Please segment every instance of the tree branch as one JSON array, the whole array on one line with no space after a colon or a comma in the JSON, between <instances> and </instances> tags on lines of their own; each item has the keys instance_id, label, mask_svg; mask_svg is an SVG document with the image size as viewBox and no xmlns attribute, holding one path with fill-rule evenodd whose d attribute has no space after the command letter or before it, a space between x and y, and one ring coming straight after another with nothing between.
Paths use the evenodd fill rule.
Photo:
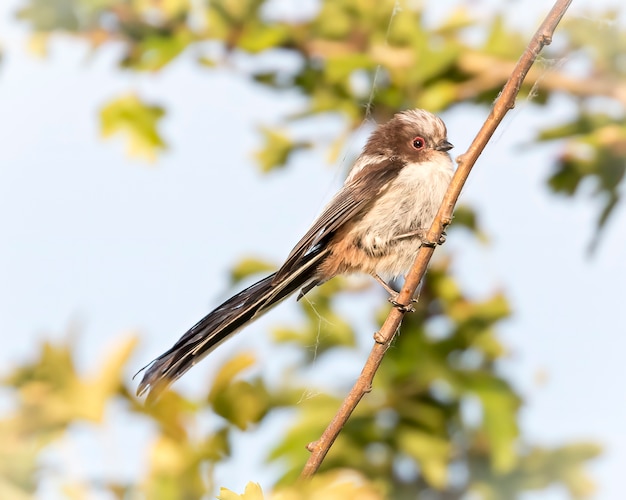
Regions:
<instances>
[{"instance_id":1,"label":"tree branch","mask_svg":"<svg viewBox=\"0 0 626 500\"><path fill-rule=\"evenodd\" d=\"M603 74L580 78L566 75L565 73L548 69L535 67L529 70L527 77L530 81L527 85L537 84L538 88L553 92L560 92L584 98L602 96L614 99L626 106L626 83L616 79L607 74ZM506 82L515 67L514 62L477 52L468 52L459 56L458 67L464 72L473 76L470 80L457 85L456 98L460 100L469 100L494 87L494 82Z\"/></svg>"},{"instance_id":2,"label":"tree branch","mask_svg":"<svg viewBox=\"0 0 626 500\"><path fill-rule=\"evenodd\" d=\"M535 34L519 60L494 105L487 119L476 136L466 153L457 158L458 166L439 210L427 234L427 240L435 242L439 240L444 230L451 222L454 207L469 174L476 161L507 112L514 107L516 97L527 74L538 55L544 46L550 44L555 30L570 4L572 0L557 0L553 7ZM300 479L310 478L318 469L342 428L364 395L371 390L373 378L402 321L404 313L398 308L392 308L379 332L375 336L375 343L359 377L335 416L317 441L310 443L307 447L311 455L301 473ZM409 304L424 274L434 251L434 247L422 246L399 294L397 300L401 304Z\"/></svg>"}]
</instances>

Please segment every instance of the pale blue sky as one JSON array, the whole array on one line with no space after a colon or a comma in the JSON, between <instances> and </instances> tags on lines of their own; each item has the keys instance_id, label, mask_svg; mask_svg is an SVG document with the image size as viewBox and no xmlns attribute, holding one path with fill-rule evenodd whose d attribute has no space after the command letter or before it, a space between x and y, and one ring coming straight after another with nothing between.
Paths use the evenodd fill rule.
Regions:
<instances>
[{"instance_id":1,"label":"pale blue sky","mask_svg":"<svg viewBox=\"0 0 626 500\"><path fill-rule=\"evenodd\" d=\"M27 53L25 32L9 17L17 1L0 4L0 40L6 56L0 68L0 226L5 244L0 247L0 327L4 341L0 359L3 372L31 357L42 338L64 338L70 328L77 328L81 368L89 369L105 349L131 330L141 335L142 343L132 361L137 368L165 349L227 292L227 271L240 255L252 254L280 261L340 183L344 164L325 165L323 153L296 157L290 169L261 179L250 159L259 139L254 125L273 122L300 103L296 96L273 95L226 71L199 71L190 57L183 57L159 75L137 75L113 70L114 50L106 51L87 61L85 48L63 38L53 42L50 59L40 61ZM620 204L594 258L586 255L598 206L584 197L574 201L554 198L544 186L554 146L520 148L540 127L572 112L568 101L562 98L550 113L538 112L530 103L521 103L511 114L479 161L461 199L476 206L493 244L485 248L460 235L449 238L444 250L456 256L455 270L468 289L480 294L504 288L516 313L500 330L512 354L503 368L527 398L521 420L528 440L555 445L584 438L605 445L605 455L591 466L601 500L622 499L623 466L626 462L626 371L622 316L626 286L626 212ZM170 112L163 130L172 148L153 168L127 159L121 141L100 141L96 118L100 105L129 89L163 104ZM78 477L85 473L130 474L142 466L140 458L124 452L133 442L140 448L150 434L135 422L120 422L120 412L111 411L112 423L94 437L87 426L51 455ZM269 348L262 337L263 327L293 318L294 308L286 304L224 346L182 380L177 388L191 392L206 380L207 372L238 349L255 346L264 360ZM487 111L465 108L444 116L457 155L468 145ZM241 491L245 480L265 481L251 456L220 471L219 484ZM360 360L357 356L332 375L350 382L358 373ZM83 463L83 451L106 449L101 462ZM532 498L564 499L561 492L553 491ZM258 435L249 439L260 449L270 438ZM547 382L539 387L534 381L538 372L547 372ZM330 122L320 129L330 136L339 128ZM578 10L593 3L579 2Z\"/></svg>"}]
</instances>

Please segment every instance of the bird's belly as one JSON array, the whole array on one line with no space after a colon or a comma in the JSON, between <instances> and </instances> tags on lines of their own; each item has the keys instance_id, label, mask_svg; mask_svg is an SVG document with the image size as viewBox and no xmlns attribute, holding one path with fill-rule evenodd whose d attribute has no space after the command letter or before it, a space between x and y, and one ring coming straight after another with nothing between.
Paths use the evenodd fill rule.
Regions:
<instances>
[{"instance_id":1,"label":"bird's belly","mask_svg":"<svg viewBox=\"0 0 626 500\"><path fill-rule=\"evenodd\" d=\"M438 210L450 180L452 172L451 165L447 163L430 165L430 169L422 167L418 170L407 167L381 197L378 198L370 210L354 228L352 234L356 245L375 261L374 272L382 276L391 277L399 276L407 272L413 263L424 236L430 227Z\"/></svg>"},{"instance_id":2,"label":"bird's belly","mask_svg":"<svg viewBox=\"0 0 626 500\"><path fill-rule=\"evenodd\" d=\"M334 236L329 246L328 256L320 266L318 272L320 280L326 280L339 274L359 272L372 274L376 273L385 278L397 277L405 273L411 268L421 244L423 235L427 232L440 205L452 175L452 166L449 158L443 157L432 162L415 165L408 164L391 184L375 200L369 209L359 219L348 225L344 225Z\"/></svg>"},{"instance_id":3,"label":"bird's belly","mask_svg":"<svg viewBox=\"0 0 626 500\"><path fill-rule=\"evenodd\" d=\"M389 249L389 252L378 259L375 266L375 272L380 276L386 279L389 279L401 276L407 273L411 267L415 259L421 244L421 240L419 236L415 236L408 240L401 241Z\"/></svg>"}]
</instances>

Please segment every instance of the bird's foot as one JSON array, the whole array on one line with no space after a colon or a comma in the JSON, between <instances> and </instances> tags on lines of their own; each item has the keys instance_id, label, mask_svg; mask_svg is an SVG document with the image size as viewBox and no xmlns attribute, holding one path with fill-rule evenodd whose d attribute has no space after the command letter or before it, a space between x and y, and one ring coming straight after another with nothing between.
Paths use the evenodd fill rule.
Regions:
<instances>
[{"instance_id":1,"label":"bird's foot","mask_svg":"<svg viewBox=\"0 0 626 500\"><path fill-rule=\"evenodd\" d=\"M435 248L438 245L442 245L445 243L447 235L445 231L443 231L439 238L436 242L426 240L422 240L421 245L425 247L431 248Z\"/></svg>"},{"instance_id":2,"label":"bird's foot","mask_svg":"<svg viewBox=\"0 0 626 500\"><path fill-rule=\"evenodd\" d=\"M412 304L417 302L417 299L411 299L410 304L406 305L399 303L397 300L399 293L395 290L385 281L377 274L373 273L372 275L383 287L390 295L388 300L392 305L403 313L414 312L415 310Z\"/></svg>"},{"instance_id":3,"label":"bird's foot","mask_svg":"<svg viewBox=\"0 0 626 500\"><path fill-rule=\"evenodd\" d=\"M417 303L417 299L411 299L409 304L401 304L396 300L398 295L399 294L395 294L395 296L391 296L387 299L392 305L394 307L403 313L410 313L415 312L414 303Z\"/></svg>"}]
</instances>

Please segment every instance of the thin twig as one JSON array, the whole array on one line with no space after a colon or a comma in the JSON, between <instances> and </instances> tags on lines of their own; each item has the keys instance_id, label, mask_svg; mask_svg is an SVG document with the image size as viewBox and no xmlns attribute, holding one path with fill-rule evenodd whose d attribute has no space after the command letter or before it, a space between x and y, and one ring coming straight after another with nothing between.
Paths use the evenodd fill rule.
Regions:
<instances>
[{"instance_id":1,"label":"thin twig","mask_svg":"<svg viewBox=\"0 0 626 500\"><path fill-rule=\"evenodd\" d=\"M505 115L515 104L515 99L528 72L543 47L550 44L555 30L570 4L572 0L557 0L553 7L537 31L515 67L493 107L490 114L467 151L457 159L458 166L439 210L427 234L427 241L437 242L452 219L453 210L460 193L473 166ZM375 336L376 341L358 379L335 416L317 441L310 443L306 448L312 453L301 474L301 479L310 478L318 469L340 431L363 396L371 390L373 378L402 321L404 313L398 308L392 308L379 332ZM397 300L401 304L409 304L425 272L434 250L432 246L422 246L399 294Z\"/></svg>"}]
</instances>

